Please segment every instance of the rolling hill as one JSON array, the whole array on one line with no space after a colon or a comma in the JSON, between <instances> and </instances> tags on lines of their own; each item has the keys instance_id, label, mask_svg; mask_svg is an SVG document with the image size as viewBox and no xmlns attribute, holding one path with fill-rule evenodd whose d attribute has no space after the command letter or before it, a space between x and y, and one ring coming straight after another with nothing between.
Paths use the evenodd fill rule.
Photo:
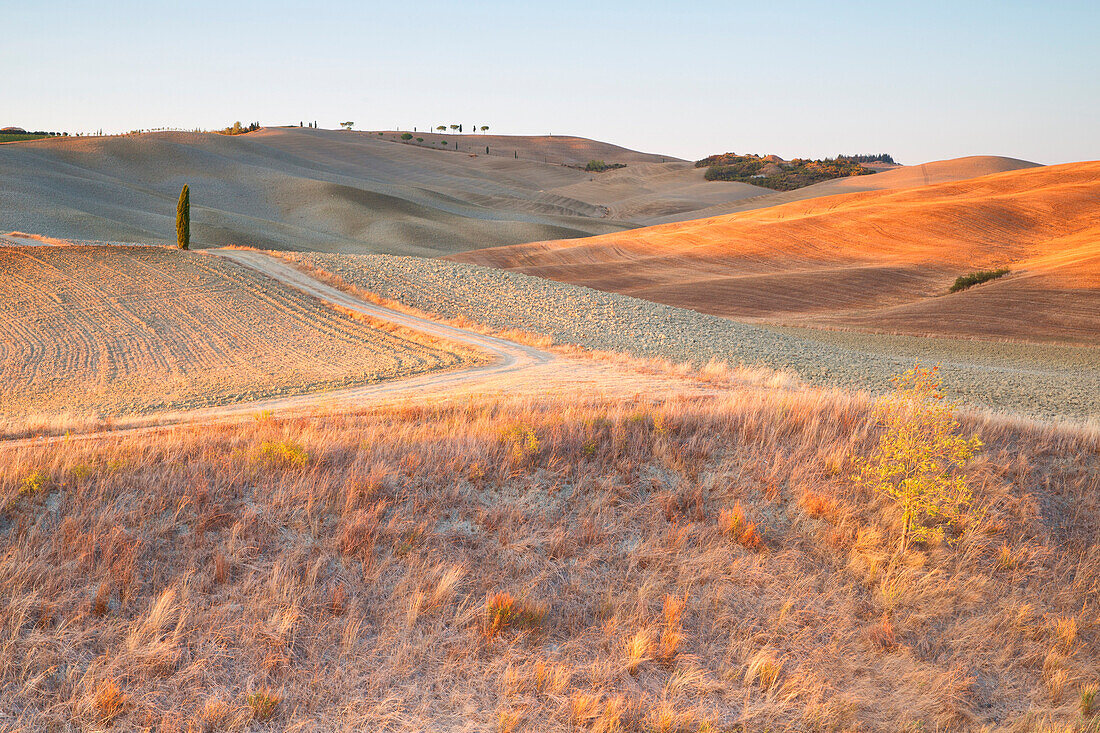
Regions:
<instances>
[{"instance_id":1,"label":"rolling hill","mask_svg":"<svg viewBox=\"0 0 1100 733\"><path fill-rule=\"evenodd\" d=\"M452 147L459 141L462 151L431 149L368 133L294 128L267 128L245 135L166 132L130 136L56 139L0 146L0 228L81 240L158 243L174 242L174 203L184 182L192 187L193 235L198 247L242 244L271 248L437 255L485 246L613 232L639 225L629 218L640 203L666 213L700 208L761 192L752 186L728 184L687 187L684 182L703 183L702 174L684 162L659 162L662 158L579 138L524 138L511 141L507 156L483 153L496 139L476 137L481 154L469 150L463 136L447 136ZM643 166L638 176L605 178L570 166L593 156Z\"/></svg>"},{"instance_id":2,"label":"rolling hill","mask_svg":"<svg viewBox=\"0 0 1100 733\"><path fill-rule=\"evenodd\" d=\"M693 211L652 218L646 224L656 224L710 217L768 207L820 197L868 191L897 190L962 180L1003 172L1038 167L1036 163L1000 156L969 156L961 158L937 161L908 166L889 167L873 175L846 177L825 181L791 191L768 191L758 196L751 196Z\"/></svg>"},{"instance_id":3,"label":"rolling hill","mask_svg":"<svg viewBox=\"0 0 1100 733\"><path fill-rule=\"evenodd\" d=\"M581 241L552 241L456 254L455 260L504 268L726 316L779 323L924 334L1085 343L1100 342L1100 161L1012 170L964 180L897 190L866 191L792 202L773 207L595 237ZM997 267L1011 268L1010 276L952 295L946 291L958 275ZM911 178L913 170L899 170L826 185L856 185L881 177Z\"/></svg>"},{"instance_id":4,"label":"rolling hill","mask_svg":"<svg viewBox=\"0 0 1100 733\"><path fill-rule=\"evenodd\" d=\"M0 145L0 232L18 231L76 240L155 243L173 243L175 199L184 182L192 186L193 236L198 247L240 244L272 249L435 256L494 246L605 234L676 219L772 205L790 196L743 183L704 181L704 171L687 162L577 137L416 134L424 144L402 142L398 132L355 132L299 128L265 128L247 135L165 132L126 136L52 139ZM990 158L974 163L901 168L850 181L832 181L791 193L801 198L852 190L851 186L898 188L933 180L952 180L1027 163ZM587 173L582 168L591 158L627 166L602 173Z\"/></svg>"}]
</instances>

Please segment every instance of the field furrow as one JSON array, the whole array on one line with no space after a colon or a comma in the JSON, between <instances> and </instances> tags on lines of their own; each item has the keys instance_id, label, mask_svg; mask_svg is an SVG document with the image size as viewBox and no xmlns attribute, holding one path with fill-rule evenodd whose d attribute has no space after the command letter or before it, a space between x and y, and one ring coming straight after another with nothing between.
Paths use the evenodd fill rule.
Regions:
<instances>
[{"instance_id":1,"label":"field furrow","mask_svg":"<svg viewBox=\"0 0 1100 733\"><path fill-rule=\"evenodd\" d=\"M409 333L396 333L341 314L320 301L222 258L158 247L65 247L0 247L0 420L9 430L26 421L57 415L103 417L203 406L366 383L483 361L487 358L475 351Z\"/></svg>"}]
</instances>

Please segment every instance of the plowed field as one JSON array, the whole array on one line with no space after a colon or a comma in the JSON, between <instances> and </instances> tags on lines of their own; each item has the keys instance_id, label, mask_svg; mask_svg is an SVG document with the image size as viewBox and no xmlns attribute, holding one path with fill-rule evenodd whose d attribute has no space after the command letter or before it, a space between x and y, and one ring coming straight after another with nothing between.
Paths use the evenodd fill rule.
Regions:
<instances>
[{"instance_id":1,"label":"plowed field","mask_svg":"<svg viewBox=\"0 0 1100 733\"><path fill-rule=\"evenodd\" d=\"M391 332L342 315L321 302L238 265L213 256L156 247L0 247L0 421L10 423L38 415L120 415L227 403L272 395L305 392L449 368L483 359L477 353L406 333Z\"/></svg>"}]
</instances>

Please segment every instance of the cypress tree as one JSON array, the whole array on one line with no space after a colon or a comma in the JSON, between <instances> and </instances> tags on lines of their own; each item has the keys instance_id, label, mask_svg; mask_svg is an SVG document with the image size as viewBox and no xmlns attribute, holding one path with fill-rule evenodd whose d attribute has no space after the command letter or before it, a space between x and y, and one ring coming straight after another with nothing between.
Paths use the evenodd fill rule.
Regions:
<instances>
[{"instance_id":1,"label":"cypress tree","mask_svg":"<svg viewBox=\"0 0 1100 733\"><path fill-rule=\"evenodd\" d=\"M189 190L189 186L185 184L182 188L177 207L176 221L177 244L179 249L185 250L189 250L190 232Z\"/></svg>"}]
</instances>

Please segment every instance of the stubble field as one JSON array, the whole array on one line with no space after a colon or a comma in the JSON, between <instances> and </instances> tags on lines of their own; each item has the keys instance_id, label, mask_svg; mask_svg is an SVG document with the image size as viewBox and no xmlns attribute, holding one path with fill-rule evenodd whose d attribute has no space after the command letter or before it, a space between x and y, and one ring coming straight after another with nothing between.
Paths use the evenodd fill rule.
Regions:
<instances>
[{"instance_id":1,"label":"stubble field","mask_svg":"<svg viewBox=\"0 0 1100 733\"><path fill-rule=\"evenodd\" d=\"M455 367L485 357L418 335L385 329L343 315L316 300L237 265L212 256L155 247L44 247L0 247L0 420L10 428L41 416L98 417L207 406L268 396L306 392Z\"/></svg>"}]
</instances>

